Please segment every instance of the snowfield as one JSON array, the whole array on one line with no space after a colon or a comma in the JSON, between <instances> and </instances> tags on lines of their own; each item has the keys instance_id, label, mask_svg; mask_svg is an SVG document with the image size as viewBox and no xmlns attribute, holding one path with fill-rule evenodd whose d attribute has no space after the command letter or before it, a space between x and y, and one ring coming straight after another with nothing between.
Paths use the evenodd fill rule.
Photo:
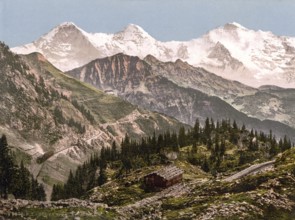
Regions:
<instances>
[{"instance_id":1,"label":"snowfield","mask_svg":"<svg viewBox=\"0 0 295 220\"><path fill-rule=\"evenodd\" d=\"M274 35L270 32L258 31L250 30L235 22L229 23L210 31L199 38L184 42L176 41L162 42L155 39L137 25L131 24L124 28L123 30L113 34L97 33L88 33L70 22L65 22L54 28L48 33L44 35L32 43L27 44L23 46L12 48L13 51L19 54L28 54L34 52L40 52L51 62L58 68L65 71L84 65L95 59L111 56L120 53L139 57L142 59L148 55L151 55L164 62L180 59L187 62L193 66L202 67L223 77L232 80L236 80L248 85L255 87L268 84L283 87L295 87L295 38Z\"/></svg>"}]
</instances>

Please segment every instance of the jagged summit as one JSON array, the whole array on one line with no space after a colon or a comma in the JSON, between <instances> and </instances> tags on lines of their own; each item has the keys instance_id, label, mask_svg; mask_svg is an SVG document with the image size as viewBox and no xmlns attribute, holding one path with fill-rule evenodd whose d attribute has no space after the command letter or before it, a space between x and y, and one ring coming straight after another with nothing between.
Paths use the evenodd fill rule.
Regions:
<instances>
[{"instance_id":1,"label":"jagged summit","mask_svg":"<svg viewBox=\"0 0 295 220\"><path fill-rule=\"evenodd\" d=\"M64 22L57 26L57 27L61 27L72 26L77 27L75 23L67 21L68 22Z\"/></svg>"},{"instance_id":2,"label":"jagged summit","mask_svg":"<svg viewBox=\"0 0 295 220\"><path fill-rule=\"evenodd\" d=\"M51 62L57 67L65 71L84 65L95 59L111 56L119 53L123 53L128 55L137 56L142 59L149 55L153 56L160 61L165 62L172 62L180 59L187 62L191 65L204 68L225 78L242 82L242 83L256 87L266 84L271 84L283 87L295 87L295 76L294 72L295 64L294 60L295 54L295 38L287 37L276 36L270 32L250 30L236 22L231 22L210 31L206 34L199 38L183 42L176 41L162 42L155 39L139 26L134 24L127 25L123 30L113 34L95 33L88 33L84 31L71 22L64 22L34 42L20 47L12 48L13 51L20 54L27 54L36 51L42 53ZM227 51L230 56L224 56L221 51Z\"/></svg>"},{"instance_id":3,"label":"jagged summit","mask_svg":"<svg viewBox=\"0 0 295 220\"><path fill-rule=\"evenodd\" d=\"M129 24L122 30L125 32L131 32L135 33L133 32L143 33L147 33L143 28L135 24Z\"/></svg>"},{"instance_id":4,"label":"jagged summit","mask_svg":"<svg viewBox=\"0 0 295 220\"><path fill-rule=\"evenodd\" d=\"M243 29L247 29L247 28L236 22L232 22L228 23L223 26L226 30L226 28L230 29L234 29L233 28L235 29L238 28Z\"/></svg>"},{"instance_id":5,"label":"jagged summit","mask_svg":"<svg viewBox=\"0 0 295 220\"><path fill-rule=\"evenodd\" d=\"M134 41L140 40L144 38L148 39L152 39L152 38L144 29L137 25L133 24L128 24L123 30L118 32L114 34L114 38L119 40Z\"/></svg>"},{"instance_id":6,"label":"jagged summit","mask_svg":"<svg viewBox=\"0 0 295 220\"><path fill-rule=\"evenodd\" d=\"M76 33L80 33L85 32L76 25L72 22L64 22L59 25L55 27L49 32L47 34L43 35L43 38L49 38L49 39L57 35L58 34L62 34L67 36L70 32L72 35L74 31Z\"/></svg>"},{"instance_id":7,"label":"jagged summit","mask_svg":"<svg viewBox=\"0 0 295 220\"><path fill-rule=\"evenodd\" d=\"M58 25L57 25L51 29L48 33L53 32L51 31L55 32L67 29L77 29L81 30L75 23L71 22L64 22L62 23Z\"/></svg>"},{"instance_id":8,"label":"jagged summit","mask_svg":"<svg viewBox=\"0 0 295 220\"><path fill-rule=\"evenodd\" d=\"M64 22L60 24L51 29L46 35L45 33L45 37L47 35L53 35L61 31L65 31L77 29L76 30L82 31L82 29L80 29L77 25L72 22Z\"/></svg>"}]
</instances>

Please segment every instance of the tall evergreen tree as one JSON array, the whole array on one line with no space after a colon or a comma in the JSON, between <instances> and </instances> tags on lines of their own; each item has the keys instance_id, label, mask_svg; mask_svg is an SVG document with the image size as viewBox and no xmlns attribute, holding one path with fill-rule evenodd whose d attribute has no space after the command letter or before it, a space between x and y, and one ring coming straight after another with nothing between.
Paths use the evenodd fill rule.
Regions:
<instances>
[{"instance_id":1,"label":"tall evergreen tree","mask_svg":"<svg viewBox=\"0 0 295 220\"><path fill-rule=\"evenodd\" d=\"M74 176L72 171L71 170L66 184L64 188L64 194L65 198L72 198L76 197L77 193L76 188L76 184Z\"/></svg>"},{"instance_id":2,"label":"tall evergreen tree","mask_svg":"<svg viewBox=\"0 0 295 220\"><path fill-rule=\"evenodd\" d=\"M31 188L30 174L28 170L24 167L23 161L22 160L20 167L14 174L14 182L12 188L12 192L16 198L25 199L30 198L32 193Z\"/></svg>"},{"instance_id":3,"label":"tall evergreen tree","mask_svg":"<svg viewBox=\"0 0 295 220\"><path fill-rule=\"evenodd\" d=\"M186 138L185 129L182 125L182 127L180 127L178 137L178 142L180 147L182 147L186 146Z\"/></svg>"},{"instance_id":4,"label":"tall evergreen tree","mask_svg":"<svg viewBox=\"0 0 295 220\"><path fill-rule=\"evenodd\" d=\"M13 161L11 155L10 155L8 146L7 139L5 135L2 135L1 139L0 140L0 194L1 198L7 199L8 195L8 191L13 178L14 168Z\"/></svg>"},{"instance_id":5,"label":"tall evergreen tree","mask_svg":"<svg viewBox=\"0 0 295 220\"><path fill-rule=\"evenodd\" d=\"M99 175L97 182L99 186L100 186L107 182L107 176L105 168L101 166L100 168Z\"/></svg>"},{"instance_id":6,"label":"tall evergreen tree","mask_svg":"<svg viewBox=\"0 0 295 220\"><path fill-rule=\"evenodd\" d=\"M208 139L211 139L211 127L210 123L209 118L206 118L205 122L204 131L204 143L207 143Z\"/></svg>"},{"instance_id":7,"label":"tall evergreen tree","mask_svg":"<svg viewBox=\"0 0 295 220\"><path fill-rule=\"evenodd\" d=\"M111 158L113 161L117 159L118 152L117 149L116 143L114 140L112 144L111 154Z\"/></svg>"},{"instance_id":8,"label":"tall evergreen tree","mask_svg":"<svg viewBox=\"0 0 295 220\"><path fill-rule=\"evenodd\" d=\"M193 133L192 131L193 135L193 138L195 142L199 142L200 136L200 123L198 117L195 122L194 128L193 129Z\"/></svg>"},{"instance_id":9,"label":"tall evergreen tree","mask_svg":"<svg viewBox=\"0 0 295 220\"><path fill-rule=\"evenodd\" d=\"M53 188L53 190L51 196L51 200L53 201L57 201L57 200L65 198L64 195L65 197L64 193L64 189L63 185L59 184L55 185L54 183Z\"/></svg>"},{"instance_id":10,"label":"tall evergreen tree","mask_svg":"<svg viewBox=\"0 0 295 220\"><path fill-rule=\"evenodd\" d=\"M174 151L178 152L179 150L178 145L178 141L177 134L174 132L171 137L171 143L172 145L171 146Z\"/></svg>"}]
</instances>

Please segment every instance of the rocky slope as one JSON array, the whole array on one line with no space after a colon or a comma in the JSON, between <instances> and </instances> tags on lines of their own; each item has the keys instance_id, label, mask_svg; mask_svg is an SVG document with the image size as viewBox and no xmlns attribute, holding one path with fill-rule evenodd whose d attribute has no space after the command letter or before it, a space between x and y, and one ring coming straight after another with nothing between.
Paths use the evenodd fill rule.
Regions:
<instances>
[{"instance_id":1,"label":"rocky slope","mask_svg":"<svg viewBox=\"0 0 295 220\"><path fill-rule=\"evenodd\" d=\"M174 63L161 63L149 56L144 60L122 54L118 54L111 57L95 60L80 68L68 72L66 73L80 80L91 84L100 89L110 91L130 102L137 105L150 110L160 112L176 118L181 121L193 125L197 117L202 121L207 117L211 117L215 119L228 118L235 120L239 123L244 124L249 128L253 128L267 132L271 128L276 135L280 136L285 133L292 138L295 130L281 123L268 120L262 121L250 117L238 111L226 102L215 96L210 96L200 91L208 91L212 94L221 94L231 99L248 94L255 94L256 90L236 82L224 80L220 77L212 75L212 79L205 70L192 67L181 61ZM180 86L174 82L177 81L184 86ZM194 89L187 87L189 83ZM227 91L229 86L232 92ZM179 79L183 79L181 83Z\"/></svg>"},{"instance_id":2,"label":"rocky slope","mask_svg":"<svg viewBox=\"0 0 295 220\"><path fill-rule=\"evenodd\" d=\"M287 89L275 86L263 86L257 89L247 86L236 81L230 81L209 72L201 68L194 67L185 62L178 60L175 62L162 62L151 56L147 56L144 60L149 63L153 71L154 72L166 77L175 83L183 87L187 87L199 90L209 95L218 97L230 104L238 110L250 116L263 120L267 119L281 122L294 128L295 116L292 110L294 107L294 89Z\"/></svg>"},{"instance_id":3,"label":"rocky slope","mask_svg":"<svg viewBox=\"0 0 295 220\"><path fill-rule=\"evenodd\" d=\"M146 56L143 60L149 64L153 72L165 77L172 81L176 84L183 87L195 89L200 91L208 95L212 96L216 96L226 101L231 104L233 100L238 97L256 94L255 93L260 90L254 88L235 81L225 79L213 73L209 72L204 69L199 67L195 67L189 64L178 59L176 62L162 62L150 55Z\"/></svg>"},{"instance_id":4,"label":"rocky slope","mask_svg":"<svg viewBox=\"0 0 295 220\"><path fill-rule=\"evenodd\" d=\"M183 125L174 119L155 113L148 112L118 98L107 94L79 81L65 75L53 66L40 54L36 53L20 57L10 52L7 46L1 43L0 48L0 89L1 93L0 100L0 133L5 133L18 161L23 160L33 174L50 189L51 184L66 181L69 171L87 159L92 154L102 148L110 146L113 141L120 142L126 133L135 138L150 135L156 130L178 129Z\"/></svg>"},{"instance_id":5,"label":"rocky slope","mask_svg":"<svg viewBox=\"0 0 295 220\"><path fill-rule=\"evenodd\" d=\"M162 61L175 61L179 59L186 61L192 65L204 67L204 68L228 79L236 80L248 85L257 87L262 85L269 84L285 87L294 87L294 75L295 39L290 37L276 36L270 32L267 32L250 30L237 23L230 23L210 31L199 38L184 42L170 41L172 42L160 42L153 38L140 27L136 25L130 24L123 30L114 34L94 33L96 34L87 33L73 23L67 22L54 28L51 31L32 43L12 49L19 54L27 54L33 52L40 52L57 67L63 70L69 70L83 65L94 59L110 56L121 53L140 57L142 60L146 55L151 55Z\"/></svg>"},{"instance_id":6,"label":"rocky slope","mask_svg":"<svg viewBox=\"0 0 295 220\"><path fill-rule=\"evenodd\" d=\"M293 89L286 89L278 87L270 86L263 86L265 87L260 87L258 91L253 94L237 97L231 102L234 107L250 116L256 117L262 119L266 119L266 118L281 122L293 127L295 122L295 117L293 109L295 108L295 104L294 100L295 90Z\"/></svg>"}]
</instances>

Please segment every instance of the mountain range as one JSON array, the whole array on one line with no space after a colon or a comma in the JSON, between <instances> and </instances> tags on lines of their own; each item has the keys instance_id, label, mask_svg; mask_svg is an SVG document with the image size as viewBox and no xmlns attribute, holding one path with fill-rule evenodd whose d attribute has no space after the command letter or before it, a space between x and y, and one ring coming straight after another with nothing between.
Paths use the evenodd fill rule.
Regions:
<instances>
[{"instance_id":1,"label":"mountain range","mask_svg":"<svg viewBox=\"0 0 295 220\"><path fill-rule=\"evenodd\" d=\"M276 36L269 32L252 31L236 23L230 23L209 32L200 38L185 42L159 42L137 25L129 25L123 31L113 34L91 34L68 22L60 25L33 43L12 49L14 54L5 43L0 42L0 135L5 133L5 141L9 149L7 155L14 159L14 163L24 165L38 181L44 185L48 200L59 200L52 202L28 201L7 189L8 199L0 199L0 218L33 219L46 218L107 219L295 219L295 201L294 197L295 169L295 132L295 97L294 78L295 42L293 38ZM168 169L167 173L159 176L175 185L163 189L150 187L145 178ZM175 166L182 176L175 176L169 167ZM7 173L6 165L1 165L0 174ZM19 174L15 171L10 186L18 184L13 178Z\"/></svg>"},{"instance_id":2,"label":"mountain range","mask_svg":"<svg viewBox=\"0 0 295 220\"><path fill-rule=\"evenodd\" d=\"M249 116L263 120L271 120L280 122L294 127L295 119L293 111L295 104L293 99L294 89L286 89L278 86L293 86L292 79L292 74L287 74L286 69L277 70L282 66L282 62L292 63L290 59L295 56L294 39L289 37L278 37L269 32L256 31L250 30L236 23L230 23L209 32L200 38L186 42L161 42L154 39L140 27L132 24L127 26L124 30L114 34L105 34L101 33L91 34L84 31L71 22L67 22L58 26L33 43L12 49L18 53L40 52L57 67L63 70L70 70L97 59L112 58L118 54L137 57L143 61L145 70L159 77L163 77L180 87L199 91L209 96L216 96L229 104L237 110ZM92 73L88 72L86 77L84 70L80 72L68 72L74 77L92 84L100 89L114 91L126 100L150 110L167 113L168 109L162 102L156 101L163 108L150 106L150 102L134 102L134 96L123 94L114 84L108 85L101 74L107 74L107 66L114 64L105 62L106 67L92 65ZM144 85L142 76L131 73L138 70L138 66L131 66L127 63L119 63L117 68L112 67L111 71L125 72L127 81L132 77L138 81L132 87L128 87L130 93L132 89L139 90L135 93L143 92L145 88L138 85ZM185 123L192 124L194 112L184 113L177 109L171 116L175 117ZM269 72L269 66L262 63L271 63L272 72ZM263 84L273 84L257 87ZM267 78L260 78L263 74ZM275 54L281 58L275 58ZM222 68L218 65L222 62ZM132 68L124 70L125 67Z\"/></svg>"},{"instance_id":3,"label":"mountain range","mask_svg":"<svg viewBox=\"0 0 295 220\"><path fill-rule=\"evenodd\" d=\"M211 117L215 120L228 118L237 121L240 125L245 124L247 128L267 132L271 129L278 138L286 134L291 138L295 136L294 97L295 90L278 87L292 84L283 84L277 79L270 85L261 86L257 88L246 85L248 79L254 80L256 85L261 85L257 74L238 54L238 44L247 40L251 52L242 54L253 58L254 51L258 58L256 63L261 72L268 70L260 65L266 56L256 54L266 52L257 46L260 38L266 46L278 41L285 45L285 53L279 53L285 61L294 55L292 38L277 37L267 32L249 30L236 23L229 24L211 31L201 38L187 42L160 42L151 37L139 26L129 25L122 31L115 34L89 34L72 23L63 23L33 43L12 49L19 54L28 54L20 57L7 53L2 58L8 60L9 65L21 66L23 61L26 68L6 71L4 77L9 79L13 93L5 86L8 99L3 99L3 118L9 118L1 123L1 132L7 133L9 138L13 139L12 145L20 147L20 152L26 152L31 158L44 160L41 165L30 161L32 173L49 186L59 181L64 181L69 169L69 164L77 165L86 159L92 153L104 146L109 146L113 140L119 142L126 133L135 138L152 134L154 130L176 129L185 124L193 125L198 117L202 123L206 117ZM23 94L23 99L32 104L31 110L25 107L25 103L17 101L20 97L18 93ZM283 72L277 71L274 76L286 76ZM235 79L238 73L241 82L227 79ZM221 69L213 60L223 63ZM274 59L276 66L280 66L278 59ZM62 96L60 101L55 100L57 96ZM66 75L58 69L67 70ZM34 118L34 124L28 121ZM8 74L18 76L11 78ZM52 107L48 109L49 102ZM289 83L293 80L289 77Z\"/></svg>"},{"instance_id":4,"label":"mountain range","mask_svg":"<svg viewBox=\"0 0 295 220\"><path fill-rule=\"evenodd\" d=\"M286 134L291 138L293 135L294 129L282 123L270 120L260 111L264 117L262 121L256 118L250 117L234 108L228 103L215 94L224 95L238 103L241 99L257 95L263 92L233 81L229 81L208 72L204 70L193 67L181 61L165 63L158 61L150 56L143 60L137 57L119 54L109 57L95 60L86 65L76 69L66 72L69 75L92 85L101 90L110 91L127 101L146 109L153 111L160 112L175 118L182 122L193 126L197 118L203 123L208 116L215 120L226 119L236 120L240 125L245 124L247 128L260 130L268 133L270 129L279 137ZM185 85L187 80L195 85L189 87L181 86L181 80ZM212 95L208 94L210 90Z\"/></svg>"},{"instance_id":5,"label":"mountain range","mask_svg":"<svg viewBox=\"0 0 295 220\"><path fill-rule=\"evenodd\" d=\"M46 60L42 54L36 53L23 56L19 56L12 53L7 46L1 43L0 48L0 122L0 133L6 135L12 150L16 156L18 162L23 161L35 177L45 185L48 193L51 189L52 185L66 181L69 173L103 147L110 147L114 141L119 144L126 133L130 137L139 139L144 136L150 136L156 131L177 131L182 126L189 127L170 117L139 108L117 97L105 93L89 85L67 76Z\"/></svg>"},{"instance_id":6,"label":"mountain range","mask_svg":"<svg viewBox=\"0 0 295 220\"><path fill-rule=\"evenodd\" d=\"M256 87L264 85L274 85L282 87L294 87L295 49L295 38L275 35L270 32L258 31L250 30L235 22L229 23L210 31L199 38L183 42L176 41L162 42L155 39L137 25L131 24L121 31L114 34L96 33L88 33L70 22L65 22L55 28L32 43L23 46L12 48L13 51L20 54L28 54L32 52L40 52L51 62L58 68L65 71L84 65L95 59L111 56L118 53L122 53L133 56L137 56L142 59L148 55L151 55L164 62L180 59L196 67L202 67L219 75L225 78L242 82L242 83Z\"/></svg>"}]
</instances>

